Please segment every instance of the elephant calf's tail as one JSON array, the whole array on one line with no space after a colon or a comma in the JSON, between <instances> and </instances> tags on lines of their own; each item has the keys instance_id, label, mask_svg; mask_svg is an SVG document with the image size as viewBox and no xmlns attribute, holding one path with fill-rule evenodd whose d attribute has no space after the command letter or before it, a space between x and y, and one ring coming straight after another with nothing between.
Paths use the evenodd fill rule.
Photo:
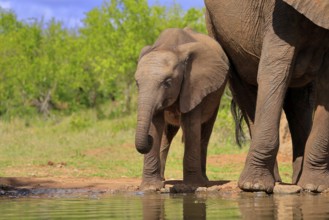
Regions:
<instances>
[{"instance_id":1,"label":"elephant calf's tail","mask_svg":"<svg viewBox=\"0 0 329 220\"><path fill-rule=\"evenodd\" d=\"M231 112L233 116L235 124L235 136L236 142L240 148L245 141L245 136L242 125L242 120L243 122L244 117L241 110L238 106L234 99L232 99L231 104Z\"/></svg>"}]
</instances>

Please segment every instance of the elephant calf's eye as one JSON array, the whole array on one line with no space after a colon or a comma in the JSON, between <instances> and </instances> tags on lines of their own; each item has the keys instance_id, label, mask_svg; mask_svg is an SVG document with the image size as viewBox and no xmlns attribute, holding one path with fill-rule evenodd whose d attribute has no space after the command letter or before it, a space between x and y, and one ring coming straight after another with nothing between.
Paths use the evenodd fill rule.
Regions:
<instances>
[{"instance_id":1,"label":"elephant calf's eye","mask_svg":"<svg viewBox=\"0 0 329 220\"><path fill-rule=\"evenodd\" d=\"M163 87L166 88L166 89L171 87L172 83L172 79L170 78L168 79L166 79L163 83Z\"/></svg>"}]
</instances>

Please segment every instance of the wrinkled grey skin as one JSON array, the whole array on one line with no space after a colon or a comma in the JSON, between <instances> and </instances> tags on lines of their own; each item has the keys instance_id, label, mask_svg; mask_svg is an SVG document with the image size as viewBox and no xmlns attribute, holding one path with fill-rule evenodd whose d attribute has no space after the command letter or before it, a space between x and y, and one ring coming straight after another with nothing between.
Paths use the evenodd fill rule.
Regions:
<instances>
[{"instance_id":1,"label":"wrinkled grey skin","mask_svg":"<svg viewBox=\"0 0 329 220\"><path fill-rule=\"evenodd\" d=\"M279 127L281 108L285 110L292 134L293 144L293 182L310 191L321 192L329 187L329 44L329 1L301 0L205 0L207 11L206 16L208 32L213 37L221 44L237 74L232 74L229 82L235 99L247 120L251 129L252 139L250 148L243 171L238 182L239 187L246 191L261 191L272 192L274 185L274 166L279 144Z\"/></svg>"},{"instance_id":2,"label":"wrinkled grey skin","mask_svg":"<svg viewBox=\"0 0 329 220\"><path fill-rule=\"evenodd\" d=\"M183 130L185 150L183 162L183 179L185 184L203 186L207 185L206 164L207 147L222 95L227 80L227 76L230 68L228 59L219 44L209 36L197 33L188 28L182 29L172 28L162 32L153 46L147 46L142 50L135 75L136 82L138 87L138 101L137 124L135 140L136 149L141 153L145 154L144 159L143 178L141 186L141 190L156 190L163 187L164 169L168 151L172 140L180 126Z\"/></svg>"}]
</instances>

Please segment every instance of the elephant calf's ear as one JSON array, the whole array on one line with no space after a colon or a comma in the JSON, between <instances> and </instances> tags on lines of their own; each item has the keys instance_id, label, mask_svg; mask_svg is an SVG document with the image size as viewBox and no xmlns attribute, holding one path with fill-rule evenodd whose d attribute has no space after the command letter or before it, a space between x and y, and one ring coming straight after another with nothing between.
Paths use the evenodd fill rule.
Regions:
<instances>
[{"instance_id":1,"label":"elephant calf's ear","mask_svg":"<svg viewBox=\"0 0 329 220\"><path fill-rule=\"evenodd\" d=\"M148 45L146 46L141 50L138 60L138 62L141 58L152 50L152 47Z\"/></svg>"},{"instance_id":2,"label":"elephant calf's ear","mask_svg":"<svg viewBox=\"0 0 329 220\"><path fill-rule=\"evenodd\" d=\"M200 42L193 42L181 45L177 49L179 53L179 59L182 61L186 60L186 69L180 95L180 111L183 113L189 112L194 108L202 101L204 97L211 93L216 91L224 86L225 86L229 70L229 61L219 44L214 49Z\"/></svg>"}]
</instances>

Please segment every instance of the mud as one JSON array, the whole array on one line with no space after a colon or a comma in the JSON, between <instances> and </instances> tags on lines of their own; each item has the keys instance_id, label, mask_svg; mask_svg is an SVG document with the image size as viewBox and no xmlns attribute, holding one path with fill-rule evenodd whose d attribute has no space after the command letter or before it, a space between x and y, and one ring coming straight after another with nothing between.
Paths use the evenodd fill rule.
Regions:
<instances>
[{"instance_id":1,"label":"mud","mask_svg":"<svg viewBox=\"0 0 329 220\"><path fill-rule=\"evenodd\" d=\"M45 178L23 177L18 177L6 178L2 177L4 178L0 178L0 196L16 197L31 196L41 196L45 195L50 196L60 196L77 194L78 195L101 194L112 194L122 192L133 192L138 191L138 187L140 183L140 179L131 179L127 178L117 179L86 178Z\"/></svg>"},{"instance_id":2,"label":"mud","mask_svg":"<svg viewBox=\"0 0 329 220\"><path fill-rule=\"evenodd\" d=\"M173 180L165 181L165 187L161 191L155 192L151 191L141 192L139 188L141 180L137 178L104 179L100 178L41 178L19 177L14 178L0 178L0 196L13 198L22 197L41 197L45 196L49 197L82 196L95 196L124 193L136 194L147 193L170 193L174 194L179 193L191 193L213 195L228 197L234 197L242 192L238 187L236 181L209 181L208 187L194 187L183 184L181 180ZM274 189L274 194L295 194L303 192L300 187L288 184L284 184L278 183Z\"/></svg>"},{"instance_id":3,"label":"mud","mask_svg":"<svg viewBox=\"0 0 329 220\"><path fill-rule=\"evenodd\" d=\"M43 178L21 177L17 177L15 178L0 178L0 196L16 197L31 196L40 196L44 195L53 196L57 196L73 194L105 194L128 193L140 193L139 187L141 180L137 178L104 179L100 178ZM221 191L222 192L239 193L240 191L235 181L209 181L209 187L198 187L200 188L185 185L179 180L171 180L165 182L165 186L159 193L183 193L206 192L211 192L213 193Z\"/></svg>"}]
</instances>

